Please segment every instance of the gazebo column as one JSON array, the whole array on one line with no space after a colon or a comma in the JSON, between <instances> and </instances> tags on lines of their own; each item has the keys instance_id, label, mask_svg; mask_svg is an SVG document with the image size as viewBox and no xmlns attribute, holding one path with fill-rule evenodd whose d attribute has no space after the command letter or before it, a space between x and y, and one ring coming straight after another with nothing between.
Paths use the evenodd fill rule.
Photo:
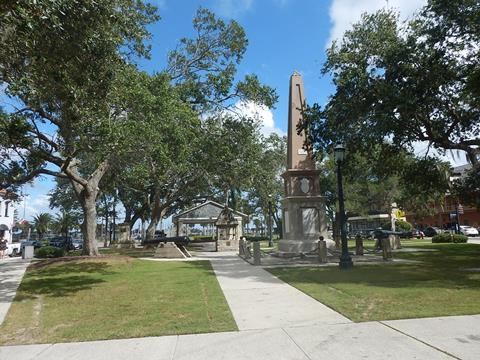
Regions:
<instances>
[{"instance_id":1,"label":"gazebo column","mask_svg":"<svg viewBox=\"0 0 480 360\"><path fill-rule=\"evenodd\" d=\"M180 230L183 225L183 222L179 220L178 222L177 220L176 227L176 236L180 236Z\"/></svg>"}]
</instances>

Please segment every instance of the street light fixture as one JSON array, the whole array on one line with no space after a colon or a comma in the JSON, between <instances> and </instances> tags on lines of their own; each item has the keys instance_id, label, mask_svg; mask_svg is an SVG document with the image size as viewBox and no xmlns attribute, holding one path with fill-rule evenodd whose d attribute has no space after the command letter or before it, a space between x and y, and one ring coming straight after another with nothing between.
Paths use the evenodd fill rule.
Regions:
<instances>
[{"instance_id":1,"label":"street light fixture","mask_svg":"<svg viewBox=\"0 0 480 360\"><path fill-rule=\"evenodd\" d=\"M269 241L268 245L269 247L273 247L272 234L272 196L270 193L268 196L268 206L269 224L268 222L269 228Z\"/></svg>"},{"instance_id":2,"label":"street light fixture","mask_svg":"<svg viewBox=\"0 0 480 360\"><path fill-rule=\"evenodd\" d=\"M346 230L346 220L344 204L344 200L342 178L341 166L345 158L345 146L338 142L334 149L335 159L337 166L337 172L338 192L340 224L342 253L341 253L339 265L341 269L347 269L352 267L353 263L348 251L348 244Z\"/></svg>"}]
</instances>

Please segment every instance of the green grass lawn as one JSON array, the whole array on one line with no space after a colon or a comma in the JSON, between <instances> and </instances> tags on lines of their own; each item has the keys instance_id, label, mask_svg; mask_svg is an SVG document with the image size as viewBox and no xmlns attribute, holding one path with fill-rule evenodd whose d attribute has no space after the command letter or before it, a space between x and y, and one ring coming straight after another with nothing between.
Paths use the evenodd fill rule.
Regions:
<instances>
[{"instance_id":1,"label":"green grass lawn","mask_svg":"<svg viewBox=\"0 0 480 360\"><path fill-rule=\"evenodd\" d=\"M80 258L46 264L37 263L27 271L4 323L0 328L0 344L17 344L62 342L152 336L176 334L228 331L237 329L235 322L211 267L209 261L179 262L159 262L135 259L122 256L91 259Z\"/></svg>"},{"instance_id":2,"label":"green grass lawn","mask_svg":"<svg viewBox=\"0 0 480 360\"><path fill-rule=\"evenodd\" d=\"M369 265L357 266L350 270L342 271L335 267L274 268L268 270L278 277L356 322L378 320L454 315L475 314L480 313L480 246L472 244L432 244L424 240L413 240L411 241L402 241L402 245L419 249L433 249L438 251L432 252L394 253L394 257L421 261L421 264L395 265Z\"/></svg>"}]
</instances>

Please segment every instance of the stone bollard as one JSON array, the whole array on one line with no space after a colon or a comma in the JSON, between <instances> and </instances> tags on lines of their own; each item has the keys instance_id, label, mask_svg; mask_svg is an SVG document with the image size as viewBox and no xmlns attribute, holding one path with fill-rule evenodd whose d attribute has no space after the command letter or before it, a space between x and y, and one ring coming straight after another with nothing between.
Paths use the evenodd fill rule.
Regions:
<instances>
[{"instance_id":1,"label":"stone bollard","mask_svg":"<svg viewBox=\"0 0 480 360\"><path fill-rule=\"evenodd\" d=\"M389 240L391 248L392 249L394 250L399 249L401 248L401 244L399 235L389 235Z\"/></svg>"},{"instance_id":2,"label":"stone bollard","mask_svg":"<svg viewBox=\"0 0 480 360\"><path fill-rule=\"evenodd\" d=\"M239 255L240 257L244 257L246 256L245 251L245 241L243 237L241 237L239 241Z\"/></svg>"},{"instance_id":3,"label":"stone bollard","mask_svg":"<svg viewBox=\"0 0 480 360\"><path fill-rule=\"evenodd\" d=\"M355 254L359 256L363 256L364 254L363 240L361 236L361 235L358 234L355 238L356 249Z\"/></svg>"},{"instance_id":4,"label":"stone bollard","mask_svg":"<svg viewBox=\"0 0 480 360\"><path fill-rule=\"evenodd\" d=\"M255 241L254 243L253 241L253 251L254 265L260 265L261 261L260 256L260 243L259 241Z\"/></svg>"},{"instance_id":5,"label":"stone bollard","mask_svg":"<svg viewBox=\"0 0 480 360\"><path fill-rule=\"evenodd\" d=\"M392 252L391 248L390 239L388 238L383 238L381 239L382 247L383 260L388 260L392 259Z\"/></svg>"},{"instance_id":6,"label":"stone bollard","mask_svg":"<svg viewBox=\"0 0 480 360\"><path fill-rule=\"evenodd\" d=\"M327 245L325 240L318 240L317 243L318 254L318 258L320 263L326 263L327 261Z\"/></svg>"}]
</instances>

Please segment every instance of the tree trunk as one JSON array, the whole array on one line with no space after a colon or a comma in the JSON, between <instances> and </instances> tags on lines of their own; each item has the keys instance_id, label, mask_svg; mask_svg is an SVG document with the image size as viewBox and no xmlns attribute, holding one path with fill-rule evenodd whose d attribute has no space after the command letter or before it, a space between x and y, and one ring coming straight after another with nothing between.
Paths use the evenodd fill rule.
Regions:
<instances>
[{"instance_id":1,"label":"tree trunk","mask_svg":"<svg viewBox=\"0 0 480 360\"><path fill-rule=\"evenodd\" d=\"M278 210L274 205L273 210L274 210L272 214L273 219L277 228L278 234L279 234L279 238L282 239L283 237L282 219L278 216Z\"/></svg>"},{"instance_id":2,"label":"tree trunk","mask_svg":"<svg viewBox=\"0 0 480 360\"><path fill-rule=\"evenodd\" d=\"M99 190L98 184L107 170L109 165L107 160L103 161L97 168L88 178L88 180L81 177L77 168L75 159L73 159L65 170L70 179L72 185L83 210L84 220L81 227L84 239L83 240L83 249L82 254L90 256L99 256L97 241L96 240L97 214L96 207L96 200Z\"/></svg>"},{"instance_id":3,"label":"tree trunk","mask_svg":"<svg viewBox=\"0 0 480 360\"><path fill-rule=\"evenodd\" d=\"M147 228L146 233L146 241L151 240L154 238L155 232L156 229L158 224L158 220L154 218L152 218Z\"/></svg>"},{"instance_id":4,"label":"tree trunk","mask_svg":"<svg viewBox=\"0 0 480 360\"><path fill-rule=\"evenodd\" d=\"M83 244L83 249L82 254L92 256L98 256L99 254L96 239L97 211L96 213L96 198L97 192L90 189L84 189L79 197L80 202L83 210L84 216L84 220L81 227L84 239Z\"/></svg>"},{"instance_id":5,"label":"tree trunk","mask_svg":"<svg viewBox=\"0 0 480 360\"><path fill-rule=\"evenodd\" d=\"M146 239L151 241L154 237L157 226L161 220L165 216L167 209L167 204L162 204L164 205L160 206L153 211L151 212L155 214L155 217L152 216L152 218L147 228L146 233Z\"/></svg>"}]
</instances>

